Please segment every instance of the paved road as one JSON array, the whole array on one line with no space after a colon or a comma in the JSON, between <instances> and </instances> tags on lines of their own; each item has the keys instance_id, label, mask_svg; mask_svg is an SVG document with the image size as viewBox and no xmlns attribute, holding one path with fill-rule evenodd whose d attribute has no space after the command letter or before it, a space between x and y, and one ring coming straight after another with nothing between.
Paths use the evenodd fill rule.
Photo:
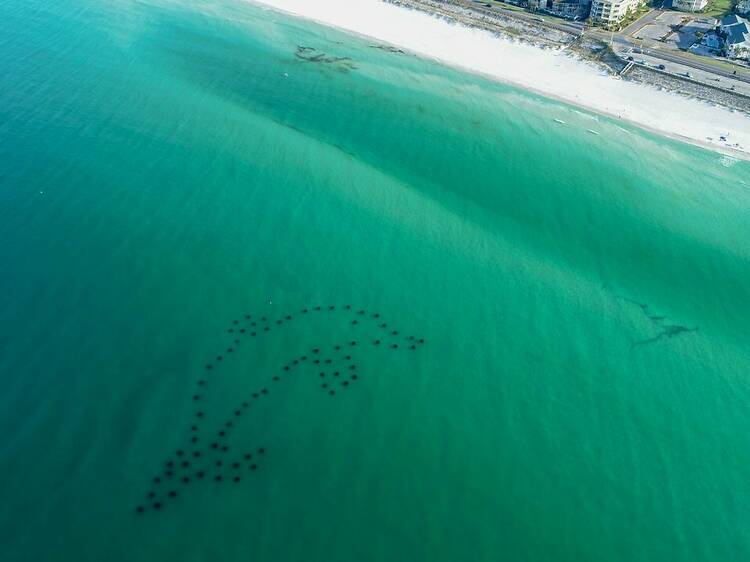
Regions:
<instances>
[{"instance_id":1,"label":"paved road","mask_svg":"<svg viewBox=\"0 0 750 562\"><path fill-rule=\"evenodd\" d=\"M503 14L509 17L528 22L534 25L544 26L556 30L574 34L580 34L584 26L582 23L569 21L562 19L555 21L549 21L550 15L546 20L530 12L518 11L505 8L496 3L492 3L491 6L487 6L488 2L477 0L467 0L461 3L467 8L476 11L491 11Z\"/></svg>"},{"instance_id":2,"label":"paved road","mask_svg":"<svg viewBox=\"0 0 750 562\"><path fill-rule=\"evenodd\" d=\"M644 26L652 22L661 15L664 11L657 9L652 9L646 14L628 26L619 33L623 36L630 36L638 30Z\"/></svg>"},{"instance_id":3,"label":"paved road","mask_svg":"<svg viewBox=\"0 0 750 562\"><path fill-rule=\"evenodd\" d=\"M482 12L487 12L491 11L535 25L575 35L585 35L607 43L612 42L626 49L630 48L664 61L682 65L731 80L735 80L750 84L750 70L742 67L738 67L735 74L731 71L708 61L704 62L681 52L655 48L642 40L634 40L627 36L624 32L634 31L656 19L664 11L659 9L653 10L629 26L623 32L617 33L608 32L597 28L588 28L584 23L554 18L548 16L544 19L532 13L507 9L498 4L493 2L490 7L486 6L487 2L476 0L466 0L461 3L467 8Z\"/></svg>"},{"instance_id":4,"label":"paved road","mask_svg":"<svg viewBox=\"0 0 750 562\"><path fill-rule=\"evenodd\" d=\"M731 71L711 63L698 60L696 58L680 52L644 46L644 41L631 39L624 33L631 29L635 30L657 18L664 11L660 10L653 10L629 26L622 32L613 34L599 29L586 28L583 23L563 20L555 21L550 21L550 16L543 20L534 14L507 9L493 3L491 9L504 15L534 24L569 33L579 35L585 30L585 34L605 42L611 41L627 48L632 48L654 57L703 71L712 73L725 78L736 80L750 84L750 71L742 67L738 67L736 75ZM479 6L484 9L488 10L484 4L475 0L463 2L466 6L475 9Z\"/></svg>"},{"instance_id":5,"label":"paved road","mask_svg":"<svg viewBox=\"0 0 750 562\"><path fill-rule=\"evenodd\" d=\"M712 73L722 77L736 80L750 84L750 72L739 67L736 75L731 71L707 62L705 63L695 58L684 55L678 52L647 47L642 47L641 43L628 39L630 38L614 35L613 42L623 46L633 48L633 49L656 58Z\"/></svg>"}]
</instances>

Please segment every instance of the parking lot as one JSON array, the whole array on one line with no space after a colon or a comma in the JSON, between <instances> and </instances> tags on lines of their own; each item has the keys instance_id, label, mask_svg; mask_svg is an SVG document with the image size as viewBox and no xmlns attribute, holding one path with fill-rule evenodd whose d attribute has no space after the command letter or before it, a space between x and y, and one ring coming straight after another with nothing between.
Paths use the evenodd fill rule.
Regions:
<instances>
[{"instance_id":1,"label":"parking lot","mask_svg":"<svg viewBox=\"0 0 750 562\"><path fill-rule=\"evenodd\" d=\"M686 51L695 43L699 43L702 35L714 28L716 24L716 19L679 12L664 12L631 34L632 38L650 41L655 41L663 44L665 48Z\"/></svg>"}]
</instances>

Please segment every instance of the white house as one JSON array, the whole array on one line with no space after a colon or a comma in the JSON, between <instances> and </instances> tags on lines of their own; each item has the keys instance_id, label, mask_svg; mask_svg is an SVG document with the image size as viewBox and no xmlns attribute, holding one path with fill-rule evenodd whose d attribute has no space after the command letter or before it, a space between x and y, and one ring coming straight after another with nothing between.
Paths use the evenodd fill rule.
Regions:
<instances>
[{"instance_id":1,"label":"white house","mask_svg":"<svg viewBox=\"0 0 750 562\"><path fill-rule=\"evenodd\" d=\"M596 23L602 23L607 25L611 25L620 22L630 12L636 11L643 0L592 0L590 16L592 21Z\"/></svg>"},{"instance_id":2,"label":"white house","mask_svg":"<svg viewBox=\"0 0 750 562\"><path fill-rule=\"evenodd\" d=\"M673 0L672 5L674 9L683 11L692 12L697 12L701 10L708 4L708 0Z\"/></svg>"}]
</instances>

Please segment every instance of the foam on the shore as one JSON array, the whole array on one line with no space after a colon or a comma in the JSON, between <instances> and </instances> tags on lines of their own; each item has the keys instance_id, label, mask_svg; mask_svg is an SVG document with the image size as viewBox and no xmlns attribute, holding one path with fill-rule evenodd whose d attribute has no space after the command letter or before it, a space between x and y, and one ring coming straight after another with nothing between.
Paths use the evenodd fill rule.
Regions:
<instances>
[{"instance_id":1,"label":"foam on the shore","mask_svg":"<svg viewBox=\"0 0 750 562\"><path fill-rule=\"evenodd\" d=\"M395 45L448 64L479 73L602 113L626 120L654 131L720 149L729 147L750 155L750 119L744 114L648 86L613 78L595 65L561 50L539 48L497 36L484 30L454 24L420 11L407 9L377 0L251 0L289 13ZM719 141L723 135L728 141Z\"/></svg>"}]
</instances>

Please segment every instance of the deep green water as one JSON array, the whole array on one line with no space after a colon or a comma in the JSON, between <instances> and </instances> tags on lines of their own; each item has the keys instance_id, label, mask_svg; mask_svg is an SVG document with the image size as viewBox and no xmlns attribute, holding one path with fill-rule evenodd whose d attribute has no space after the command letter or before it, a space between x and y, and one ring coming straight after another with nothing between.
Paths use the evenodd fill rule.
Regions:
<instances>
[{"instance_id":1,"label":"deep green water","mask_svg":"<svg viewBox=\"0 0 750 562\"><path fill-rule=\"evenodd\" d=\"M750 164L725 162L715 154L629 129L578 110L405 55L370 47L374 43L234 1L0 0L0 561L16 561L646 561L750 560ZM190 435L197 381L203 378L201 446L236 406L264 385L272 391L247 409L228 435L229 457L260 446L267 448L254 472L243 465L241 482L150 483ZM320 389L316 365L281 370L290 359L355 339L359 380L330 397ZM244 314L292 319L253 339L247 331L224 362L211 359L235 337L225 330ZM418 350L387 348L393 337L373 326L375 311L401 331L427 340ZM180 492L158 512L135 513L149 489ZM299 44L354 62L309 62L294 56ZM368 312L356 326L340 306L349 303ZM310 305L338 305L335 312L298 313ZM220 455L207 452L188 472Z\"/></svg>"}]
</instances>

